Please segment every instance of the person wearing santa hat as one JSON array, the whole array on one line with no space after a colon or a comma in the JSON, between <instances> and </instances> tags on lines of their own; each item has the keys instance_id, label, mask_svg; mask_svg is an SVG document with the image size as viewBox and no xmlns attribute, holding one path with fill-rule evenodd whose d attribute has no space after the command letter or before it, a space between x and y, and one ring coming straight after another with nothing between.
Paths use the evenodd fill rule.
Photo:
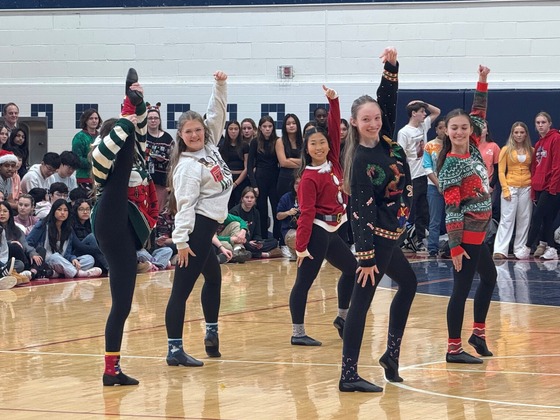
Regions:
<instances>
[{"instance_id":1,"label":"person wearing santa hat","mask_svg":"<svg viewBox=\"0 0 560 420\"><path fill-rule=\"evenodd\" d=\"M4 150L0 150L0 190L4 195L5 199L9 202L12 208L17 208L17 204L12 194L13 184L13 177L16 172L16 167L18 160L16 156L10 151Z\"/></svg>"}]
</instances>

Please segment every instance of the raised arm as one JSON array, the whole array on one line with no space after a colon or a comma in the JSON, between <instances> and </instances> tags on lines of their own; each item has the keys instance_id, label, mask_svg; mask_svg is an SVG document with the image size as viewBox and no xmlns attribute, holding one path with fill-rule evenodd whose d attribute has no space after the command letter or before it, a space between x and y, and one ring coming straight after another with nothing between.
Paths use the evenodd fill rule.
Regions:
<instances>
[{"instance_id":1,"label":"raised arm","mask_svg":"<svg viewBox=\"0 0 560 420\"><path fill-rule=\"evenodd\" d=\"M377 101L383 112L383 125L380 132L381 136L385 135L392 139L394 135L396 116L396 109L398 85L398 76L399 64L397 60L397 50L393 47L387 47L380 56L384 65L384 69L379 87L377 91Z\"/></svg>"},{"instance_id":2,"label":"raised arm","mask_svg":"<svg viewBox=\"0 0 560 420\"><path fill-rule=\"evenodd\" d=\"M215 82L213 86L213 91L208 106L206 117L206 123L210 133L210 141L217 146L224 128L226 119L227 103L227 74L221 71L215 71L214 76Z\"/></svg>"},{"instance_id":3,"label":"raised arm","mask_svg":"<svg viewBox=\"0 0 560 420\"><path fill-rule=\"evenodd\" d=\"M488 88L487 77L490 72L489 68L485 66L479 65L478 74L479 75L470 116L475 125L481 132L487 115L488 97Z\"/></svg>"},{"instance_id":4,"label":"raised arm","mask_svg":"<svg viewBox=\"0 0 560 420\"><path fill-rule=\"evenodd\" d=\"M340 106L337 92L323 85L322 87L329 102L329 107L327 127L329 127L329 137L331 141L331 147L327 159L332 162L339 162L340 152L340 121L341 117L340 110Z\"/></svg>"}]
</instances>

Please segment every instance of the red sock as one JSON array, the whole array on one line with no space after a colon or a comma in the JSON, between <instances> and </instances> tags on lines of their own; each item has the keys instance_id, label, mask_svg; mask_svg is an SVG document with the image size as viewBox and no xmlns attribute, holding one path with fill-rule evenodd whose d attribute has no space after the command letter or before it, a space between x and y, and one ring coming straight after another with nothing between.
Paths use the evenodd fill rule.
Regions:
<instances>
[{"instance_id":1,"label":"red sock","mask_svg":"<svg viewBox=\"0 0 560 420\"><path fill-rule=\"evenodd\" d=\"M478 323L474 322L473 325L473 334L485 340L485 323Z\"/></svg>"},{"instance_id":2,"label":"red sock","mask_svg":"<svg viewBox=\"0 0 560 420\"><path fill-rule=\"evenodd\" d=\"M121 115L123 116L132 115L136 114L136 107L131 103L129 98L125 97L121 110Z\"/></svg>"},{"instance_id":3,"label":"red sock","mask_svg":"<svg viewBox=\"0 0 560 420\"><path fill-rule=\"evenodd\" d=\"M463 352L462 343L462 342L461 338L457 338L453 339L449 338L448 341L448 353L453 354L458 354L462 352Z\"/></svg>"},{"instance_id":4,"label":"red sock","mask_svg":"<svg viewBox=\"0 0 560 420\"><path fill-rule=\"evenodd\" d=\"M105 355L105 371L104 373L109 375L116 376L121 371L120 366L120 352L107 352Z\"/></svg>"}]
</instances>

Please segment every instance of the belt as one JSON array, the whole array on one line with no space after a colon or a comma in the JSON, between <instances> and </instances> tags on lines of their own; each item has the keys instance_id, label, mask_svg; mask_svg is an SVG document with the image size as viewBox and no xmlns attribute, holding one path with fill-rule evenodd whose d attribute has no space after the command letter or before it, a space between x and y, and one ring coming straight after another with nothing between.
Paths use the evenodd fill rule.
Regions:
<instances>
[{"instance_id":1,"label":"belt","mask_svg":"<svg viewBox=\"0 0 560 420\"><path fill-rule=\"evenodd\" d=\"M335 222L340 223L341 220L345 213L342 212L335 215L328 215L318 214L318 212L315 216L316 219L321 220L327 222Z\"/></svg>"}]
</instances>

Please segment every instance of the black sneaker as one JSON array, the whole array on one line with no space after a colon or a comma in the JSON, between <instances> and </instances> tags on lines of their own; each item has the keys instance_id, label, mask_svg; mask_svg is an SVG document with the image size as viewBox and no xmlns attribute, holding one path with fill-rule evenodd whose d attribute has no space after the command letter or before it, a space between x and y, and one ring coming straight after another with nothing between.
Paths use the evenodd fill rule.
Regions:
<instances>
[{"instance_id":1,"label":"black sneaker","mask_svg":"<svg viewBox=\"0 0 560 420\"><path fill-rule=\"evenodd\" d=\"M15 259L16 258L12 257L7 261L7 263L1 267L0 268L0 273L1 277L3 277L10 276L12 271L14 267Z\"/></svg>"}]
</instances>

